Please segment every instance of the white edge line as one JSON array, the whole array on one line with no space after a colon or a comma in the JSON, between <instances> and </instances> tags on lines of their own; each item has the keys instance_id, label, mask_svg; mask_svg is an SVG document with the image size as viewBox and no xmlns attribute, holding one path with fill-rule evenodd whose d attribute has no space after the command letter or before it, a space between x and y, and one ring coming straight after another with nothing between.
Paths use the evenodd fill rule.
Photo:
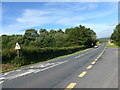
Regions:
<instances>
[{"instance_id":1,"label":"white edge line","mask_svg":"<svg viewBox=\"0 0 120 90\"><path fill-rule=\"evenodd\" d=\"M63 61L65 62L61 62L52 66L44 68L45 69L38 70L33 73L35 73L46 70L47 69L48 69L61 64L66 62L68 61Z\"/></svg>"},{"instance_id":2,"label":"white edge line","mask_svg":"<svg viewBox=\"0 0 120 90\"><path fill-rule=\"evenodd\" d=\"M1 81L0 84L1 84L5 81Z\"/></svg>"}]
</instances>

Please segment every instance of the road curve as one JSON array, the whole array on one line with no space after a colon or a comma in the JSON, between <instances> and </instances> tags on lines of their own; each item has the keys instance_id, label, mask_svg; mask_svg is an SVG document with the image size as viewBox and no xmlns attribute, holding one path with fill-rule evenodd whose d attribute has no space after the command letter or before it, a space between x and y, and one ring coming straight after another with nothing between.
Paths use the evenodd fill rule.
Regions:
<instances>
[{"instance_id":1,"label":"road curve","mask_svg":"<svg viewBox=\"0 0 120 90\"><path fill-rule=\"evenodd\" d=\"M100 48L95 48L85 51L81 53L79 53L69 56L59 59L57 59L53 61L49 61L42 64L37 65L26 68L13 71L9 73L3 74L3 78L1 79L3 89L4 88L68 88L83 88L87 87L91 88L92 87L96 87L91 85L85 86L84 82L87 82L87 80L80 80L80 78L84 79L86 75L87 78L87 75L91 72L89 72L91 69L96 67L98 62L102 62L101 60L99 61L100 58L104 56L101 55L104 55L106 48L106 44L103 44L98 47ZM109 86L109 80L105 86L100 86L98 85L99 88L105 87ZM88 81L91 80L88 75ZM93 71L95 72L96 70L100 70L98 69L97 69ZM115 87L116 87L116 85L112 86ZM92 74L89 75L92 76ZM79 83L83 82L82 83L82 84ZM99 67L100 67L100 65L98 66ZM101 65L102 66L103 68L103 65ZM111 77L113 77L112 75ZM93 76L92 78L94 78Z\"/></svg>"}]
</instances>

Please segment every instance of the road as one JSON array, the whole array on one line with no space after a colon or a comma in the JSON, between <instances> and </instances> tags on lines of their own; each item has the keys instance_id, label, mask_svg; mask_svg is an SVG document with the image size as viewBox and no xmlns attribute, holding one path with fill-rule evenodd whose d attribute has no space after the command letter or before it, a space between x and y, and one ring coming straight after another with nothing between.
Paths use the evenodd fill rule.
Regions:
<instances>
[{"instance_id":1,"label":"road","mask_svg":"<svg viewBox=\"0 0 120 90\"><path fill-rule=\"evenodd\" d=\"M118 49L116 48L106 48L106 44L102 44L97 48L95 48L79 53L69 56L51 61L45 62L46 63L36 65L21 69L12 71L7 73L4 73L2 78L1 79L2 87L5 88L65 88L63 89L70 88L117 88L118 86Z\"/></svg>"}]
</instances>

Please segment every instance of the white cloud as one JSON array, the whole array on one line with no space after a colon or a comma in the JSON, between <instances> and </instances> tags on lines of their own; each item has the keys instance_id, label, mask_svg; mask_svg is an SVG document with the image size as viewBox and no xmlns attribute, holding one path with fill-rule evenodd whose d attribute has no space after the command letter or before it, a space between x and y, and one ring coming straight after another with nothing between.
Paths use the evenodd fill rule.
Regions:
<instances>
[{"instance_id":1,"label":"white cloud","mask_svg":"<svg viewBox=\"0 0 120 90\"><path fill-rule=\"evenodd\" d=\"M105 12L98 12L96 15L96 12L86 13L82 13L79 15L72 15L77 11L81 12L86 10L87 9L95 9L99 6L97 4L93 4L93 3L86 5L84 5L84 4L80 6L80 4L78 4L74 5L74 7L69 4L63 3L62 5L63 7L67 7L69 8L62 9L62 7L58 10L55 8L50 7L51 6L52 6L56 5L57 7L61 5L58 5L54 3L47 3L46 6L47 7L49 6L50 8L46 9L42 10L44 9L39 10L37 9L25 9L22 13L21 17L19 17L16 19L16 23L14 24L8 25L8 26L3 28L3 30L4 30L10 34L15 33L23 33L22 31L18 31L20 30L36 26L38 26L50 23L52 24L65 25L75 26L82 23L82 21L89 19L98 18L106 16L112 13L113 13L116 8L113 8L112 10ZM98 37L101 37L101 35L108 35L108 31L113 29L114 26L112 26L104 24L103 24L86 23L82 24L93 29L98 35ZM101 32L101 31L105 30L106 30L106 34ZM111 31L110 32L111 34Z\"/></svg>"},{"instance_id":2,"label":"white cloud","mask_svg":"<svg viewBox=\"0 0 120 90\"><path fill-rule=\"evenodd\" d=\"M115 24L111 26L109 25L113 23L108 24L104 23L100 24L96 24L92 23L94 24L90 23L84 23L81 25L87 26L85 27L93 29L96 33L98 38L105 37L109 37L112 33L116 25L117 24Z\"/></svg>"},{"instance_id":3,"label":"white cloud","mask_svg":"<svg viewBox=\"0 0 120 90\"><path fill-rule=\"evenodd\" d=\"M80 23L82 23L80 22L84 20L87 19L81 16L76 16L72 17L66 17L62 18L55 22L58 24L67 25L74 25L74 26Z\"/></svg>"},{"instance_id":4,"label":"white cloud","mask_svg":"<svg viewBox=\"0 0 120 90\"><path fill-rule=\"evenodd\" d=\"M62 9L64 6L65 8L63 9L67 10L72 10L77 11L75 10L79 11L77 10L82 11L88 9L94 9L98 7L98 5L94 3L90 2L92 3L81 2L75 3L73 1L72 5L71 2L67 3L63 2L58 2L60 3L56 2L52 3L54 2L49 3L51 2L46 3L44 6L47 7L49 7L53 9L55 8L53 7L58 7L59 5L59 9Z\"/></svg>"},{"instance_id":5,"label":"white cloud","mask_svg":"<svg viewBox=\"0 0 120 90\"><path fill-rule=\"evenodd\" d=\"M68 12L64 11L60 11L54 10L50 11L52 10L47 10L41 11L43 10L30 9L26 9L22 14L22 16L17 18L16 21L18 21L14 24L8 25L8 26L3 28L3 34L5 30L5 32L7 32L11 33L15 32L14 33L18 31L20 32L22 32L18 30L20 30L32 27L37 26L43 25L48 23L57 24L66 25L66 24L70 25L74 25L78 23L74 23L74 24L72 23L78 20L80 20L78 21L84 20L84 18L79 16L73 17L67 17L67 16L66 14L70 14L71 12L69 13L69 10ZM63 12L64 14L62 14Z\"/></svg>"},{"instance_id":6,"label":"white cloud","mask_svg":"<svg viewBox=\"0 0 120 90\"><path fill-rule=\"evenodd\" d=\"M51 13L52 12L44 11L37 10L31 9L26 9L23 14L22 17L17 18L17 21L21 23L25 23L36 24L42 24L46 21L47 22L49 22L49 18L48 17L44 17L44 15L47 15Z\"/></svg>"}]
</instances>

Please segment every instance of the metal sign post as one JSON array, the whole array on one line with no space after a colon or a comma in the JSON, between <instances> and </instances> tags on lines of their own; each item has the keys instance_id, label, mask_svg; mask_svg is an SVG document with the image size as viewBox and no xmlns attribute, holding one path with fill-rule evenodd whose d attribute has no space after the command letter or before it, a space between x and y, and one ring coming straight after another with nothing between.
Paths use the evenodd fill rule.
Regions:
<instances>
[{"instance_id":1,"label":"metal sign post","mask_svg":"<svg viewBox=\"0 0 120 90\"><path fill-rule=\"evenodd\" d=\"M18 58L20 56L19 53L20 46L17 41L15 48L17 51Z\"/></svg>"},{"instance_id":2,"label":"metal sign post","mask_svg":"<svg viewBox=\"0 0 120 90\"><path fill-rule=\"evenodd\" d=\"M93 47L93 42L92 45Z\"/></svg>"},{"instance_id":3,"label":"metal sign post","mask_svg":"<svg viewBox=\"0 0 120 90\"><path fill-rule=\"evenodd\" d=\"M19 49L17 49L17 54L19 58Z\"/></svg>"}]
</instances>

